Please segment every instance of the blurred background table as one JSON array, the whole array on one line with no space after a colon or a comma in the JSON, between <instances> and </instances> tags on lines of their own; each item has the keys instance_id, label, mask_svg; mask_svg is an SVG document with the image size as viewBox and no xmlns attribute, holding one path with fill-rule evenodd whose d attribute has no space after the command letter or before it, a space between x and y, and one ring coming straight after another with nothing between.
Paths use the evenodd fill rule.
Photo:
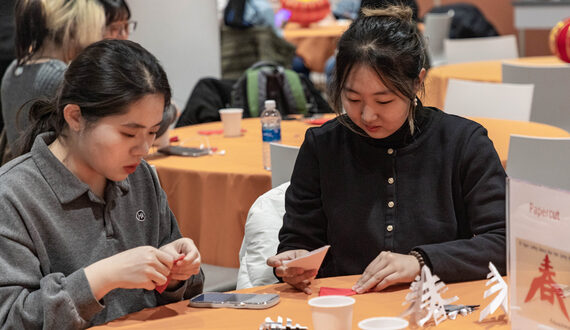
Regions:
<instances>
[{"instance_id":1,"label":"blurred background table","mask_svg":"<svg viewBox=\"0 0 570 330\"><path fill-rule=\"evenodd\" d=\"M477 117L469 117L469 119L479 123L487 129L489 138L490 138L498 154L504 168L508 167L508 151L511 134L546 137L570 137L570 133L561 128L546 124L541 123L521 121L501 119Z\"/></svg>"},{"instance_id":2,"label":"blurred background table","mask_svg":"<svg viewBox=\"0 0 570 330\"><path fill-rule=\"evenodd\" d=\"M327 24L315 24L305 28L295 24L287 24L283 30L283 37L289 42L297 47L296 54L303 58L306 67L312 71L323 72L326 60L334 54L338 40L340 37L349 26L349 22L345 21L334 21Z\"/></svg>"},{"instance_id":3,"label":"blurred background table","mask_svg":"<svg viewBox=\"0 0 570 330\"><path fill-rule=\"evenodd\" d=\"M447 88L447 83L450 78L486 82L502 82L502 71L501 66L503 61L511 61L536 65L559 65L563 63L561 60L554 56L541 56L537 57L526 57L510 60L499 60L461 63L438 66L429 70L425 82L425 96L422 101L425 106L433 106L443 110Z\"/></svg>"},{"instance_id":4,"label":"blurred background table","mask_svg":"<svg viewBox=\"0 0 570 330\"><path fill-rule=\"evenodd\" d=\"M239 267L238 255L242 240L247 213L256 198L271 188L271 172L263 169L262 158L261 126L258 117L242 120L242 127L246 130L241 137L225 138L222 134L200 135L199 131L222 130L222 122L216 122L177 128L171 132L171 136L178 136L181 145L189 147L198 147L202 144L217 148L218 152L225 150L225 155L217 154L199 157L182 157L176 156L160 157L151 157L149 163L155 165L162 186L168 197L169 204L177 219L183 235L193 239L200 251L204 263L228 267ZM304 139L305 130L312 126L299 120L282 121L282 144L300 146Z\"/></svg>"},{"instance_id":5,"label":"blurred background table","mask_svg":"<svg viewBox=\"0 0 570 330\"><path fill-rule=\"evenodd\" d=\"M249 310L205 308L196 308L188 307L188 300L177 303L144 310L127 316L97 328L98 329L199 329L257 329L267 316L276 321L278 316L292 319L294 323L313 328L310 308L307 302L310 298L316 297L321 286L341 288L351 288L359 276L346 276L320 279L315 280L312 286L313 294L309 296L297 291L288 285L283 283L241 290L237 292L250 293L279 293L281 298L280 303L271 308L263 310ZM352 296L356 301L354 306L352 328L357 330L359 321L367 318L381 316L398 316L408 307L402 305L409 290L409 285L400 285L378 293L370 293ZM510 329L507 321L502 318L501 308L481 323L478 322L479 310L465 316L458 315L456 320L446 320L438 325L436 329ZM441 295L445 298L458 296L459 300L453 304L473 305L477 304L481 305L481 309L491 302L493 296L487 299L483 299L483 294L486 289L485 280L469 282L448 284L448 290Z\"/></svg>"}]
</instances>

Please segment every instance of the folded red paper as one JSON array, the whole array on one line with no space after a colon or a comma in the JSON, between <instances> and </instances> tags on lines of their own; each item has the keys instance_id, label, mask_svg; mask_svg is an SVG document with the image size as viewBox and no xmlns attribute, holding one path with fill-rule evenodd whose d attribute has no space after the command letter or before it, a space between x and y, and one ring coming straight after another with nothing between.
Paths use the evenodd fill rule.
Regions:
<instances>
[{"instance_id":1,"label":"folded red paper","mask_svg":"<svg viewBox=\"0 0 570 330\"><path fill-rule=\"evenodd\" d=\"M351 289L339 288L321 287L319 291L319 296L337 295L344 296L348 296L352 295L357 294L356 292Z\"/></svg>"},{"instance_id":2,"label":"folded red paper","mask_svg":"<svg viewBox=\"0 0 570 330\"><path fill-rule=\"evenodd\" d=\"M164 292L164 291L167 287L170 281L170 276L168 276L165 283L162 285L156 286L155 289L157 291L160 293ZM174 261L173 266L177 264L176 263L184 259L185 255L184 254Z\"/></svg>"},{"instance_id":3,"label":"folded red paper","mask_svg":"<svg viewBox=\"0 0 570 330\"><path fill-rule=\"evenodd\" d=\"M313 119L305 120L305 123L313 125L321 125L330 120L331 119L323 118L315 118L317 119Z\"/></svg>"}]
</instances>

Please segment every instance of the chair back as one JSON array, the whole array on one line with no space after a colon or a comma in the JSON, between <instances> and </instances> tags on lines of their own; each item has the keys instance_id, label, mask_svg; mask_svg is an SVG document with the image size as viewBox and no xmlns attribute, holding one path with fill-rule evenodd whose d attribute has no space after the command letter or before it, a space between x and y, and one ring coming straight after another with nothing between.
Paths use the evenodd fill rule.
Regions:
<instances>
[{"instance_id":1,"label":"chair back","mask_svg":"<svg viewBox=\"0 0 570 330\"><path fill-rule=\"evenodd\" d=\"M514 120L529 121L530 117L534 86L531 84L517 84L495 83L469 81L453 79L449 79L448 83L444 108L445 112L462 116L472 116Z\"/></svg>"},{"instance_id":2,"label":"chair back","mask_svg":"<svg viewBox=\"0 0 570 330\"><path fill-rule=\"evenodd\" d=\"M291 176L300 147L290 146L277 143L270 143L271 166L272 188L274 188L282 184L291 180Z\"/></svg>"},{"instance_id":3,"label":"chair back","mask_svg":"<svg viewBox=\"0 0 570 330\"><path fill-rule=\"evenodd\" d=\"M570 177L567 166L570 162L570 138L557 138L535 137L516 135L512 135L510 139L510 143L507 166L506 170L509 177L515 178L527 181L534 184L538 184L554 188L570 190Z\"/></svg>"},{"instance_id":4,"label":"chair back","mask_svg":"<svg viewBox=\"0 0 570 330\"><path fill-rule=\"evenodd\" d=\"M570 132L570 94L568 90L568 82L570 82L570 66L565 64L555 65L528 65L506 62L502 63L502 78L504 83L529 83L534 84L534 94L532 103L530 120L538 122L545 123L560 127Z\"/></svg>"},{"instance_id":5,"label":"chair back","mask_svg":"<svg viewBox=\"0 0 570 330\"><path fill-rule=\"evenodd\" d=\"M518 50L515 35L505 35L506 36L458 39L446 39L444 42L445 55L448 64L466 62L490 60L509 59L518 58Z\"/></svg>"},{"instance_id":6,"label":"chair back","mask_svg":"<svg viewBox=\"0 0 570 330\"><path fill-rule=\"evenodd\" d=\"M285 193L289 185L289 181L279 186L270 190L257 198L251 207L248 213L244 230L244 236L239 254L240 266L237 278L237 290L257 286L270 284L278 282L273 273L273 269L266 264L267 258L275 255L279 244L278 234L283 222L283 217L285 213Z\"/></svg>"},{"instance_id":7,"label":"chair back","mask_svg":"<svg viewBox=\"0 0 570 330\"><path fill-rule=\"evenodd\" d=\"M446 63L444 48L444 40L449 38L450 29L453 16L453 12L447 12L445 13L426 13L424 17L424 36L426 40L428 53L430 60L430 65L433 67L441 65Z\"/></svg>"}]
</instances>

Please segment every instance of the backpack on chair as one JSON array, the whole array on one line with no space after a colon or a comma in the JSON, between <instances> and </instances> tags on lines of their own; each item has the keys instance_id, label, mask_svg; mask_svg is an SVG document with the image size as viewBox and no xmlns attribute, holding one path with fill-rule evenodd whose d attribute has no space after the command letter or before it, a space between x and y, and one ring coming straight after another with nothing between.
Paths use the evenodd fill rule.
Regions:
<instances>
[{"instance_id":1,"label":"backpack on chair","mask_svg":"<svg viewBox=\"0 0 570 330\"><path fill-rule=\"evenodd\" d=\"M246 70L233 87L231 94L231 107L239 107L244 109L244 117L258 117L263 109L264 102L268 99L272 99L276 101L277 108L283 116L291 114L301 114L309 116L315 113L333 112L321 95L308 78L298 74L294 71L283 67L273 62L265 61L256 63Z\"/></svg>"}]
</instances>

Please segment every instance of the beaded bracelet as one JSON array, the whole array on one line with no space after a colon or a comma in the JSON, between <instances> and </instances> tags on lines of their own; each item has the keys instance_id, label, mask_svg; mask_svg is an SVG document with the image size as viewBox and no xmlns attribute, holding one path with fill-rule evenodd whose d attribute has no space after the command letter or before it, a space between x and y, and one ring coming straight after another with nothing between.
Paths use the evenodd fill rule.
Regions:
<instances>
[{"instance_id":1,"label":"beaded bracelet","mask_svg":"<svg viewBox=\"0 0 570 330\"><path fill-rule=\"evenodd\" d=\"M424 267L422 266L425 266L425 262L423 257L421 253L415 250L413 250L409 252L409 255L414 256L418 261L420 265L420 269Z\"/></svg>"}]
</instances>

